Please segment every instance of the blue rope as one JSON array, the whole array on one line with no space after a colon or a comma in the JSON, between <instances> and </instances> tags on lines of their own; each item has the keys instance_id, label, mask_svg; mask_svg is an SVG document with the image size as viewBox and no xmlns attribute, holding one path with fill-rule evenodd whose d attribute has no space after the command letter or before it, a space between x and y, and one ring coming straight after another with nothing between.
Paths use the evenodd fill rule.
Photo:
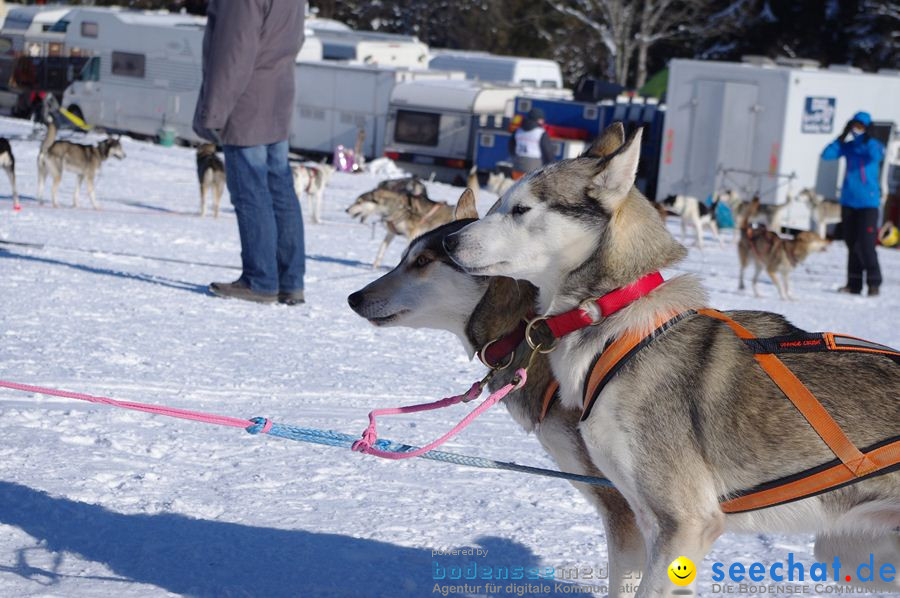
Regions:
<instances>
[{"instance_id":1,"label":"blue rope","mask_svg":"<svg viewBox=\"0 0 900 598\"><path fill-rule=\"evenodd\" d=\"M421 458L472 467L487 469L497 469L563 479L601 487L615 488L608 479L552 470L513 463L434 450L421 455ZM349 448L359 438L335 431L297 427L273 422L267 434L290 440L337 447ZM381 450L399 453L411 452L419 447L380 439L373 446ZM263 416L250 419L255 424L245 429L251 434L260 434L268 421Z\"/></svg>"}]
</instances>

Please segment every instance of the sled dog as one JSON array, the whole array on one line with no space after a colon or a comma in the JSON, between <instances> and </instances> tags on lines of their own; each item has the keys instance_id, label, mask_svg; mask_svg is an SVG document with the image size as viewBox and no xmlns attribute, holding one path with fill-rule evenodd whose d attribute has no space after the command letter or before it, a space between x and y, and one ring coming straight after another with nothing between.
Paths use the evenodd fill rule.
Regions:
<instances>
[{"instance_id":1,"label":"sled dog","mask_svg":"<svg viewBox=\"0 0 900 598\"><path fill-rule=\"evenodd\" d=\"M623 363L594 398L579 427L592 460L627 498L647 546L648 562L638 590L639 598L674 594L666 569L680 555L700 564L716 538L727 531L814 532L820 541L839 552L863 536L894 549L889 559L896 559L900 522L900 471L887 471L835 489L762 509L726 514L719 501L741 496L746 490L833 462L835 454L759 365L754 354L726 322L694 311L707 306L707 295L696 277L684 274L666 282L605 318L592 313L593 324L563 337L549 355L552 371L559 383L562 407L581 409L586 378L609 340L658 332L637 354ZM683 260L687 250L672 238L634 184L640 149L640 130L625 141L623 127L617 122L601 136L623 142L610 158L579 157L551 164L522 178L485 217L447 236L443 242L452 260L473 275L524 278L540 289L537 314L559 315L622 287ZM847 351L780 354L783 364L804 382L854 446L866 448L898 437L900 421L900 368L886 356ZM782 316L768 312L736 311L729 316L754 335L763 338L802 333ZM681 319L664 328L657 325L677 313ZM894 592L900 589L897 579L887 584Z\"/></svg>"},{"instance_id":2,"label":"sled dog","mask_svg":"<svg viewBox=\"0 0 900 598\"><path fill-rule=\"evenodd\" d=\"M396 235L400 235L411 239L453 220L453 206L443 202L436 202L429 199L423 183L415 177L383 181L378 187L359 196L353 204L346 209L346 213L364 223L369 216L378 216L385 225L387 233L379 248L373 263L373 269L379 267L388 246Z\"/></svg>"},{"instance_id":3,"label":"sled dog","mask_svg":"<svg viewBox=\"0 0 900 598\"><path fill-rule=\"evenodd\" d=\"M459 338L470 357L489 343L512 331L534 310L537 291L531 284L504 277L469 276L450 260L442 244L443 239L478 217L473 196L466 190L455 208L455 221L437 228L412 241L402 256L400 264L391 271L347 298L351 309L377 326L401 326L447 330ZM543 418L545 392L552 379L548 360L540 355L530 367L526 386L503 401L515 421L527 432L534 432L541 444L563 470L590 476L602 476L590 459L577 427L580 413L577 409L564 408L556 401L551 403ZM626 575L638 578L645 559L642 539L635 523L634 516L621 494L609 488L572 483L601 514L607 534L610 575L609 580L610 596L631 595L619 590L627 584ZM516 350L508 367L498 372L488 386L492 392L509 383L518 369L526 366L531 352L524 340Z\"/></svg>"},{"instance_id":4,"label":"sled dog","mask_svg":"<svg viewBox=\"0 0 900 598\"><path fill-rule=\"evenodd\" d=\"M761 270L766 269L782 300L793 299L790 289L789 274L813 252L826 250L829 242L813 232L801 232L793 238L784 238L762 227L744 227L741 231L741 237L738 247L740 268L739 277L739 291L744 289L744 270L752 259L755 266L752 284L754 294L758 297L757 282ZM782 277L779 281L778 274Z\"/></svg>"},{"instance_id":5,"label":"sled dog","mask_svg":"<svg viewBox=\"0 0 900 598\"><path fill-rule=\"evenodd\" d=\"M78 177L73 198L73 207L77 207L80 187L82 182L86 182L88 194L94 209L99 209L95 194L95 180L103 162L112 157L123 160L126 156L118 138L108 137L95 146L56 140L57 126L51 121L48 125L46 138L42 143L38 158L38 198L42 199L45 179L48 175L52 178L51 195L53 207L57 206L57 192L64 171L74 172Z\"/></svg>"},{"instance_id":6,"label":"sled dog","mask_svg":"<svg viewBox=\"0 0 900 598\"><path fill-rule=\"evenodd\" d=\"M216 145L211 143L199 145L196 154L197 172L200 189L200 206L199 215L204 217L206 209L206 196L212 192L213 208L213 216L218 218L221 199L226 183L226 179L224 163L216 154Z\"/></svg>"},{"instance_id":7,"label":"sled dog","mask_svg":"<svg viewBox=\"0 0 900 598\"><path fill-rule=\"evenodd\" d=\"M0 137L0 166L6 173L10 182L14 209L20 209L19 198L17 191L15 173L15 159L8 139Z\"/></svg>"},{"instance_id":8,"label":"sled dog","mask_svg":"<svg viewBox=\"0 0 900 598\"><path fill-rule=\"evenodd\" d=\"M704 226L709 228L713 236L718 242L721 248L723 245L716 221L715 212L719 202L717 198L710 207L693 196L685 195L669 195L660 203L669 211L680 217L682 238L683 243L686 239L686 225L690 224L694 229L697 239L697 247L703 250L703 237L702 230Z\"/></svg>"},{"instance_id":9,"label":"sled dog","mask_svg":"<svg viewBox=\"0 0 900 598\"><path fill-rule=\"evenodd\" d=\"M292 168L295 191L299 200L306 194L310 213L314 223L321 223L322 204L325 188L334 171L333 167L327 164L308 164L294 164Z\"/></svg>"},{"instance_id":10,"label":"sled dog","mask_svg":"<svg viewBox=\"0 0 900 598\"><path fill-rule=\"evenodd\" d=\"M488 177L487 184L487 189L498 196L502 196L514 185L515 181L502 172L491 172Z\"/></svg>"},{"instance_id":11,"label":"sled dog","mask_svg":"<svg viewBox=\"0 0 900 598\"><path fill-rule=\"evenodd\" d=\"M841 209L841 205L837 202L826 200L824 196L815 192L813 189L807 188L802 190L798 193L797 200L806 202L809 205L814 226L814 230L822 239L826 238L827 229L827 225L841 222L842 218Z\"/></svg>"}]
</instances>

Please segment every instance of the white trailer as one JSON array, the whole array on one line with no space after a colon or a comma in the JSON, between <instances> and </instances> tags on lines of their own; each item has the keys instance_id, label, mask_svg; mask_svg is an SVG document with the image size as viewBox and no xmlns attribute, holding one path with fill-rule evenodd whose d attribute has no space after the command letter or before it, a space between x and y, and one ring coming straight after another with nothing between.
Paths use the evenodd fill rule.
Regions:
<instances>
[{"instance_id":1,"label":"white trailer","mask_svg":"<svg viewBox=\"0 0 900 598\"><path fill-rule=\"evenodd\" d=\"M390 98L395 86L408 81L464 79L464 74L460 72L433 71L324 61L314 62L298 61L295 68L295 106L289 141L291 147L299 151L330 154L338 144L354 149L359 130L365 135L362 151L367 158L381 157L384 147Z\"/></svg>"},{"instance_id":2,"label":"white trailer","mask_svg":"<svg viewBox=\"0 0 900 598\"><path fill-rule=\"evenodd\" d=\"M206 18L186 15L149 12L85 8L73 10L67 17L66 44L90 58L78 79L65 91L63 105L84 118L89 124L146 136L156 136L163 127L174 129L176 138L196 142L201 140L192 132L192 119L202 79L202 41Z\"/></svg>"},{"instance_id":3,"label":"white trailer","mask_svg":"<svg viewBox=\"0 0 900 598\"><path fill-rule=\"evenodd\" d=\"M432 69L459 70L465 72L468 79L498 83L514 83L533 88L563 88L561 69L553 60L511 56L495 55L483 52L476 52L434 49L428 66Z\"/></svg>"},{"instance_id":4,"label":"white trailer","mask_svg":"<svg viewBox=\"0 0 900 598\"><path fill-rule=\"evenodd\" d=\"M842 178L838 162L821 161L821 151L841 133L846 122L859 110L869 111L882 131L900 123L900 77L895 74L874 74L848 69L806 67L684 60L672 60L670 64L666 114L657 198L677 193L689 194L702 199L722 188L737 188L746 196L759 195L762 203L784 204L789 194L811 186L828 198L837 199ZM809 214L803 205L793 202L785 226L799 229L809 229Z\"/></svg>"},{"instance_id":5,"label":"white trailer","mask_svg":"<svg viewBox=\"0 0 900 598\"><path fill-rule=\"evenodd\" d=\"M347 61L358 64L405 67L412 69L426 69L428 64L429 47L414 36L409 36L335 28L331 26L324 26L316 20L311 20L309 26L314 32L315 36L321 40L324 59Z\"/></svg>"},{"instance_id":6,"label":"white trailer","mask_svg":"<svg viewBox=\"0 0 900 598\"><path fill-rule=\"evenodd\" d=\"M491 121L498 122L512 116L515 98L523 94L523 88L511 85L505 86L468 80L416 81L397 85L393 90L387 122L387 135L385 155L400 163L403 168L426 177L433 173L439 180L452 181L472 165L475 135L478 128L485 126Z\"/></svg>"}]
</instances>

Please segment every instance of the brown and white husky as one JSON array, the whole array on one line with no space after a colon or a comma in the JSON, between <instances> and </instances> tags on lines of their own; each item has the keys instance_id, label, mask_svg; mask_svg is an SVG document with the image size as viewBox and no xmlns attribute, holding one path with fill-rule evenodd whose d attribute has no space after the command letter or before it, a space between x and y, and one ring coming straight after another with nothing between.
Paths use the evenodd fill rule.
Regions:
<instances>
[{"instance_id":1,"label":"brown and white husky","mask_svg":"<svg viewBox=\"0 0 900 598\"><path fill-rule=\"evenodd\" d=\"M753 354L723 321L690 312L707 306L707 295L696 276L684 275L673 278L615 313L564 337L549 356L563 408L581 408L583 387L594 361L609 341L627 333L647 335L671 313L688 313L624 363L602 390L580 428L593 463L612 480L631 506L647 547L648 565L637 594L643 598L685 592L671 582L666 572L675 558L685 556L700 565L717 537L726 532L811 532L817 534L817 553L842 554L860 545L873 546L876 568L886 560L896 567L900 541L900 471L894 470L807 498L749 512L725 514L719 500L833 461L836 456L758 364ZM626 141L621 124L607 129L597 142L621 146L608 158L585 156L551 164L522 178L483 218L444 238L450 257L470 274L524 278L539 288L538 315L560 314L683 260L687 251L668 233L648 201L634 187L640 147L640 130ZM869 447L900 435L900 367L883 355L836 352L783 354L782 361L810 389L856 447ZM778 314L742 310L729 315L759 338L802 332ZM892 581L874 582L895 592L900 588L896 575Z\"/></svg>"}]
</instances>

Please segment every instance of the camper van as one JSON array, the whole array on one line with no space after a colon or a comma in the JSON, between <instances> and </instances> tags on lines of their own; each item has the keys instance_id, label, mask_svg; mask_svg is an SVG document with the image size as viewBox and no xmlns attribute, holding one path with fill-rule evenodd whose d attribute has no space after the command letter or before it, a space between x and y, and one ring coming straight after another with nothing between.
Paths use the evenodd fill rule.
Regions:
<instances>
[{"instance_id":1,"label":"camper van","mask_svg":"<svg viewBox=\"0 0 900 598\"><path fill-rule=\"evenodd\" d=\"M321 41L323 50L322 58L329 60L339 60L359 64L404 67L412 69L427 69L429 47L414 36L409 36L335 28L331 26L325 26L317 20L311 20L309 25L317 38Z\"/></svg>"},{"instance_id":2,"label":"camper van","mask_svg":"<svg viewBox=\"0 0 900 598\"><path fill-rule=\"evenodd\" d=\"M450 79L463 80L465 74L458 72L432 71L370 65L340 63L331 61L310 62L298 61L295 68L296 87L295 106L289 141L292 148L305 153L331 154L338 143L354 149L359 131L364 135L361 151L367 158L380 157L384 149L390 98L395 86L404 82L439 79L446 80Z\"/></svg>"},{"instance_id":3,"label":"camper van","mask_svg":"<svg viewBox=\"0 0 900 598\"><path fill-rule=\"evenodd\" d=\"M671 60L670 65L662 155L656 198L682 193L704 199L717 190L728 188L738 189L747 197L758 194L763 203L784 204L788 196L808 187L815 188L827 198L837 199L842 178L839 161L821 161L820 155L825 146L836 138L854 113L862 109L871 113L875 124L873 133L885 141L900 122L900 77L896 73L874 74L848 68L819 68L815 65L738 63L686 60ZM797 229L809 229L809 213L802 204L792 203L785 226Z\"/></svg>"},{"instance_id":4,"label":"camper van","mask_svg":"<svg viewBox=\"0 0 900 598\"><path fill-rule=\"evenodd\" d=\"M0 108L19 116L28 116L45 93L51 93L59 97L83 65L83 61L77 52L73 55L65 44L65 34L57 24L71 11L71 7L53 6L29 6L13 8L7 13L3 28L0 32Z\"/></svg>"},{"instance_id":5,"label":"camper van","mask_svg":"<svg viewBox=\"0 0 900 598\"><path fill-rule=\"evenodd\" d=\"M392 91L388 116L385 155L400 163L405 170L427 177L434 173L437 179L450 182L463 175L472 165L475 134L478 128L487 124L489 120L497 120L512 117L515 98L523 92L521 87L509 85L505 86L470 80L449 80L445 81L415 81L396 85Z\"/></svg>"},{"instance_id":6,"label":"camper van","mask_svg":"<svg viewBox=\"0 0 900 598\"><path fill-rule=\"evenodd\" d=\"M202 79L202 41L205 25L205 18L178 14L86 8L72 10L66 18L66 45L90 58L77 79L64 93L63 105L92 125L149 137L157 136L165 129L171 129L177 138L190 141L200 141L192 130L192 119Z\"/></svg>"},{"instance_id":7,"label":"camper van","mask_svg":"<svg viewBox=\"0 0 900 598\"><path fill-rule=\"evenodd\" d=\"M563 88L560 66L552 60L488 54L484 52L475 52L440 50L434 50L428 66L432 69L457 70L465 72L468 79L498 83L514 83L533 88Z\"/></svg>"}]
</instances>

